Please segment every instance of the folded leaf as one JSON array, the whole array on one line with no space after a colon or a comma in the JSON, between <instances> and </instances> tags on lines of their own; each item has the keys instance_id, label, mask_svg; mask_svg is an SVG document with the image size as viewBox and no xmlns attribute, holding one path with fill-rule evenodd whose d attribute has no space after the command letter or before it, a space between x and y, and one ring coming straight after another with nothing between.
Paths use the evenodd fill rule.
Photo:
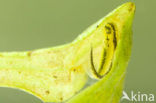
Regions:
<instances>
[{"instance_id":1,"label":"folded leaf","mask_svg":"<svg viewBox=\"0 0 156 103\"><path fill-rule=\"evenodd\" d=\"M99 21L90 27L77 38L73 42L57 47L21 52L6 52L0 53L0 86L18 88L30 93L40 98L45 102L60 102L70 100L67 102L78 103L115 103L119 102L121 94L125 73L125 69L127 65L131 50L132 33L131 29L132 23L135 7L133 3L126 3L121 6L107 16L103 18ZM73 96L82 89L85 85L88 77L87 74L92 78L100 80L98 82L91 86L87 88L74 97ZM72 96L73 98L69 100Z\"/></svg>"},{"instance_id":2,"label":"folded leaf","mask_svg":"<svg viewBox=\"0 0 156 103\"><path fill-rule=\"evenodd\" d=\"M97 82L93 85L87 88L83 91L68 101L67 103L119 103L121 97L126 69L130 55L131 51L132 39L132 29L131 31L132 26L132 22L134 14L135 9L135 5L132 3L125 3L107 16L103 20L102 18L102 22L115 24L114 25L116 26L116 34L118 38L117 41L117 46L114 52L114 57L113 57L111 69L109 73L99 81Z\"/></svg>"}]
</instances>

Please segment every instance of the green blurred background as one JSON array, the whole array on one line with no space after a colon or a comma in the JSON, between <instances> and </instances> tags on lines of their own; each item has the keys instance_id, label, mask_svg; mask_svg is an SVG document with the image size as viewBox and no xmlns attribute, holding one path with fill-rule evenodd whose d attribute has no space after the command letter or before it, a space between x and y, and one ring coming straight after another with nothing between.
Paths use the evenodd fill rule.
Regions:
<instances>
[{"instance_id":1,"label":"green blurred background","mask_svg":"<svg viewBox=\"0 0 156 103\"><path fill-rule=\"evenodd\" d=\"M151 93L156 95L156 45L156 37L155 24L156 12L155 14L156 6L156 0L95 0L0 0L0 51L22 51L55 46L70 42L71 41L90 25L94 23L101 18L121 4L126 2L131 1L135 2L136 6L136 13L133 26L133 46L131 59L128 68L126 77L125 88L124 90L129 94L132 90L135 92L147 93L147 94ZM27 93L14 89L4 88L0 88L0 103L43 103L39 99ZM124 103L132 103L128 102L124 101Z\"/></svg>"}]
</instances>

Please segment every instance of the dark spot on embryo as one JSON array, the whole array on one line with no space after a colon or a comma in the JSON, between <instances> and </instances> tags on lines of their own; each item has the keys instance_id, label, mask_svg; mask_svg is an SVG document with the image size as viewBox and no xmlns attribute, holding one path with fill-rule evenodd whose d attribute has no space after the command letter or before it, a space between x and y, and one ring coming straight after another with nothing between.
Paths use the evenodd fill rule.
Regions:
<instances>
[{"instance_id":1,"label":"dark spot on embryo","mask_svg":"<svg viewBox=\"0 0 156 103\"><path fill-rule=\"evenodd\" d=\"M50 94L50 91L48 90L45 91L46 94Z\"/></svg>"},{"instance_id":2,"label":"dark spot on embryo","mask_svg":"<svg viewBox=\"0 0 156 103\"><path fill-rule=\"evenodd\" d=\"M105 25L106 32L107 34L111 34L111 28L109 26Z\"/></svg>"},{"instance_id":3,"label":"dark spot on embryo","mask_svg":"<svg viewBox=\"0 0 156 103\"><path fill-rule=\"evenodd\" d=\"M56 79L58 77L55 75L52 76Z\"/></svg>"},{"instance_id":4,"label":"dark spot on embryo","mask_svg":"<svg viewBox=\"0 0 156 103\"><path fill-rule=\"evenodd\" d=\"M63 97L61 97L60 100L63 101Z\"/></svg>"}]
</instances>

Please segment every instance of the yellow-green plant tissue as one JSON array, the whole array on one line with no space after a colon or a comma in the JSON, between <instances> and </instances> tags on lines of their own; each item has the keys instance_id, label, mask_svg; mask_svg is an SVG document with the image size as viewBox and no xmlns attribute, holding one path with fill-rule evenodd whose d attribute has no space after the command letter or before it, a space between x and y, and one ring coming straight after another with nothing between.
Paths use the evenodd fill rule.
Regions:
<instances>
[{"instance_id":1,"label":"yellow-green plant tissue","mask_svg":"<svg viewBox=\"0 0 156 103\"><path fill-rule=\"evenodd\" d=\"M36 96L45 102L55 102L78 103L119 103L121 98L125 73L129 58L130 58L132 42L132 23L135 10L135 6L134 3L129 2L120 6L116 9L100 20L91 26L76 38L73 42L60 46L49 48L35 50L22 52L0 52L0 86L7 87L17 88L23 90L32 94ZM95 79L98 81L93 84L85 88L84 88L89 78Z\"/></svg>"}]
</instances>

